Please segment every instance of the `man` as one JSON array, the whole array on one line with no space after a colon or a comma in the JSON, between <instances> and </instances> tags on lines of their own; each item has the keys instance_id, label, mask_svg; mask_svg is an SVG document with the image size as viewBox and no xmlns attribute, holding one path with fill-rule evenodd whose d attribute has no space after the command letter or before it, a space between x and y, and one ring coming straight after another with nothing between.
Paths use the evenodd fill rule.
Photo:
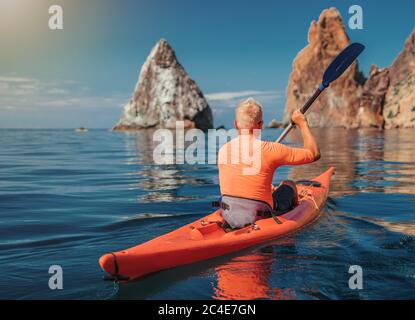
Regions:
<instances>
[{"instance_id":1,"label":"man","mask_svg":"<svg viewBox=\"0 0 415 320\"><path fill-rule=\"evenodd\" d=\"M293 113L292 118L293 123L301 130L304 144L303 148L292 148L279 143L259 140L257 136L263 125L263 115L261 105L253 99L249 98L238 105L236 109L236 116L234 124L239 133L238 137L224 145L219 151L218 160L220 187L222 198L221 207L223 217L231 228L240 228L252 223L261 217L261 213L275 211L280 215L291 210L297 203L297 193L295 183L291 181L284 181L275 191L272 185L272 181L275 170L282 165L300 165L314 162L320 158L320 151L310 130L305 116L298 110ZM243 148L249 149L260 156L260 166L255 174L247 174L247 168L253 165L248 163Z\"/></svg>"}]
</instances>

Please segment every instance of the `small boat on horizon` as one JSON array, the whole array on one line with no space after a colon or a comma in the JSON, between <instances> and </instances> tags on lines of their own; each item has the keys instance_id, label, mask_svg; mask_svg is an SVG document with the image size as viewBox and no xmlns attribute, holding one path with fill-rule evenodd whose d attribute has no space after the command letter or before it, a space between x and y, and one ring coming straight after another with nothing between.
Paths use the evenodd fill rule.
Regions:
<instances>
[{"instance_id":1,"label":"small boat on horizon","mask_svg":"<svg viewBox=\"0 0 415 320\"><path fill-rule=\"evenodd\" d=\"M75 131L80 133L85 132L89 131L87 130L89 129L82 127L78 127L80 128L76 128Z\"/></svg>"}]
</instances>

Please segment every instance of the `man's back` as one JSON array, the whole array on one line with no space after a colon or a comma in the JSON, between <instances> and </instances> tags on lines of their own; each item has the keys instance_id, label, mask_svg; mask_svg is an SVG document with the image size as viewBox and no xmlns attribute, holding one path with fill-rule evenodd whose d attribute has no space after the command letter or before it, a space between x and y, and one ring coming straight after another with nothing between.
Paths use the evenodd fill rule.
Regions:
<instances>
[{"instance_id":1,"label":"man's back","mask_svg":"<svg viewBox=\"0 0 415 320\"><path fill-rule=\"evenodd\" d=\"M226 144L219 150L218 161L219 175L221 194L231 196L264 201L273 207L272 190L272 181L275 170L282 165L298 165L314 162L314 156L310 150L297 148L291 148L276 142L263 141L257 140L252 134L246 139L239 136ZM259 159L259 163L255 163L255 159ZM251 153L253 148L256 154ZM254 165L256 170L252 170Z\"/></svg>"}]
</instances>

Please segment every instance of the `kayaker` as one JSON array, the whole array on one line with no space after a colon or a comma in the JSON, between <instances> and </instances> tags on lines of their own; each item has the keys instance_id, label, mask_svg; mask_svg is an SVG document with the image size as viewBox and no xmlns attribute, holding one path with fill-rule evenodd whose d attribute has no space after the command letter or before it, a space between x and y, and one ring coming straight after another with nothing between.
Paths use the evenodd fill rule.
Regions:
<instances>
[{"instance_id":1,"label":"kayaker","mask_svg":"<svg viewBox=\"0 0 415 320\"><path fill-rule=\"evenodd\" d=\"M250 97L236 107L234 125L238 132L238 136L224 145L219 151L218 162L220 187L222 198L220 203L222 215L229 227L233 229L243 227L254 222L261 217L268 217L271 213L280 215L291 210L297 203L297 194L295 182L289 180L283 181L278 188L272 187L272 181L275 170L282 165L299 165L311 163L318 160L320 156L319 148L310 130L306 117L298 109L292 114L292 122L300 129L303 139L303 148L294 148L275 142L258 140L258 134L263 126L263 114L261 104ZM247 174L246 170L250 165L244 158L243 148L252 148L260 157L260 164L256 174Z\"/></svg>"}]
</instances>

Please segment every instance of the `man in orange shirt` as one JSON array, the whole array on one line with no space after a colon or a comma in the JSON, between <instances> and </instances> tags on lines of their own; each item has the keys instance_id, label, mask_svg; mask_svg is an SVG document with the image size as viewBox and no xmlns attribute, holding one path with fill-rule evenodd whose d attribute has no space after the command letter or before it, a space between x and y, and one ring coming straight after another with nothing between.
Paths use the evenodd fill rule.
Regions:
<instances>
[{"instance_id":1,"label":"man in orange shirt","mask_svg":"<svg viewBox=\"0 0 415 320\"><path fill-rule=\"evenodd\" d=\"M275 212L282 214L291 210L297 203L297 193L295 183L289 180L285 181L275 190L272 185L272 181L275 170L282 165L300 165L314 162L320 158L320 151L310 130L305 116L298 110L293 113L292 120L301 131L304 143L303 148L292 148L276 142L262 141L257 138L263 125L263 115L261 105L251 97L238 105L234 124L239 133L237 137L226 144L219 150L218 161L220 187L222 198L222 216L231 228L239 228L251 223L260 217L257 212ZM259 164L255 163L254 159L259 159Z\"/></svg>"}]
</instances>

